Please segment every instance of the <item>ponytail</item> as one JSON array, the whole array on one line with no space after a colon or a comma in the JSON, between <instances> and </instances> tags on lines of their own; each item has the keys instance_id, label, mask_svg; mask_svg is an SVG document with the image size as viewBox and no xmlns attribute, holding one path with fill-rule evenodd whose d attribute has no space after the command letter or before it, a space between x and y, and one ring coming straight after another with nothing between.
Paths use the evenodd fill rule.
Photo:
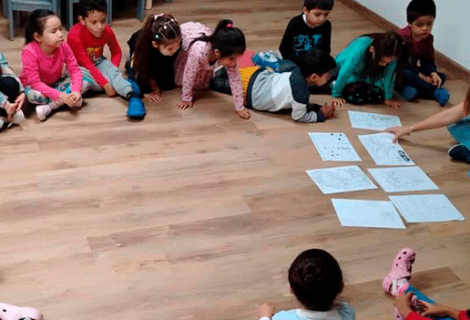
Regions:
<instances>
[{"instance_id":1,"label":"ponytail","mask_svg":"<svg viewBox=\"0 0 470 320\"><path fill-rule=\"evenodd\" d=\"M245 37L243 33L239 28L233 27L233 20L224 19L224 20L219 21L213 33L208 36L204 34L197 38L192 41L189 46L190 47L197 41L210 42L213 50L216 49L220 52L221 58L234 55L235 54L243 54L246 49L246 42Z\"/></svg>"}]
</instances>

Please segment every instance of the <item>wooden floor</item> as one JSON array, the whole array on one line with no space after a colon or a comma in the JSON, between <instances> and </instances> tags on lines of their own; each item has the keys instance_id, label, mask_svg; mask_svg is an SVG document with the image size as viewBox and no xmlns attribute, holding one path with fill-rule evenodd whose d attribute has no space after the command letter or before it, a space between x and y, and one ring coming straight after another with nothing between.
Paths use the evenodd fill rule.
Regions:
<instances>
[{"instance_id":1,"label":"wooden floor","mask_svg":"<svg viewBox=\"0 0 470 320\"><path fill-rule=\"evenodd\" d=\"M286 272L293 258L302 250L314 247L325 248L338 259L344 272L346 287L343 297L353 303L358 319L391 319L393 306L381 289L381 280L389 271L392 258L401 247L411 246L418 252L412 282L433 298L460 308L469 307L470 284L469 179L466 174L470 167L449 160L445 150L454 142L445 129L415 134L402 144L412 158L433 180L467 218L465 222L420 224L408 224L406 230L384 230L341 227L331 203L331 196L323 195L306 174L304 170L341 165L322 161L306 134L310 131L345 131L363 160L360 168L376 167L356 137L368 131L351 129L346 111L350 109L396 114L392 109L380 106L359 108L347 106L338 111L336 118L323 124L295 124L289 116L254 112L250 121L240 120L233 112L231 97L209 92L200 93L194 109L182 111L175 108L180 93L179 89L165 95L161 104L147 104L148 115L142 123L132 123L125 119L126 104L124 100L100 95L87 99L85 107L79 113L59 112L42 124L32 116L24 125L2 132L0 138L0 301L40 308L48 320L182 319L189 320L255 319L254 308L259 300L274 301L278 309L295 307L295 300L289 292ZM288 20L300 11L301 1L175 0L171 3L155 2L150 14L169 11L181 21L198 20L213 27L220 18L230 17L245 31L250 50L276 49ZM331 16L333 27L333 54L337 53L358 35L380 30L338 2ZM420 103L405 103L401 111L402 122L406 125L440 110L436 102L424 101ZM1 18L1 49L16 71L20 70L19 52L23 44L21 33L12 43L7 38L7 20ZM130 11L129 16L116 14L113 27L124 49L131 33L141 25ZM387 193L379 190L342 194L335 197L387 200ZM456 78L448 82L454 104L462 98L468 85ZM326 101L327 96L318 96L316 102Z\"/></svg>"}]
</instances>

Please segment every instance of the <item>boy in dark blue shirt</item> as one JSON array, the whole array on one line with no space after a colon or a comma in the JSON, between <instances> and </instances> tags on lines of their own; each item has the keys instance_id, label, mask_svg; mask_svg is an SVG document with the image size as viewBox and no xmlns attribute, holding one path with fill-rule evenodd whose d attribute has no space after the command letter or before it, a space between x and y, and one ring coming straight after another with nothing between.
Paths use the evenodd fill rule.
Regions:
<instances>
[{"instance_id":1,"label":"boy in dark blue shirt","mask_svg":"<svg viewBox=\"0 0 470 320\"><path fill-rule=\"evenodd\" d=\"M291 19L287 27L281 42L279 49L282 55L283 59L288 59L298 64L307 53L315 49L319 49L330 55L331 49L331 33L332 27L330 22L327 18L334 5L334 0L305 0L303 9L303 13Z\"/></svg>"}]
</instances>

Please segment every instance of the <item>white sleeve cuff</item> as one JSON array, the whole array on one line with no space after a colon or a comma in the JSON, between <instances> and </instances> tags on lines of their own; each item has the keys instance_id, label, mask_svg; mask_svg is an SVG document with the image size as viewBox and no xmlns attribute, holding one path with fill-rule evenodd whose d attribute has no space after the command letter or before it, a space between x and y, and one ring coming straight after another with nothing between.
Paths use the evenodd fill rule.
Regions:
<instances>
[{"instance_id":1,"label":"white sleeve cuff","mask_svg":"<svg viewBox=\"0 0 470 320\"><path fill-rule=\"evenodd\" d=\"M271 318L265 316L260 318L258 319L260 320L271 320Z\"/></svg>"}]
</instances>

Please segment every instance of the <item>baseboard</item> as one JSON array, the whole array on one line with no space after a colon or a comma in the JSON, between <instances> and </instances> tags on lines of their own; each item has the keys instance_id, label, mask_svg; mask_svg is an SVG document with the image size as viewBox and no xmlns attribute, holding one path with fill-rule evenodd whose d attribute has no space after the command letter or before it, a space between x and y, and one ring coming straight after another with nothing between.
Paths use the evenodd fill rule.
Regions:
<instances>
[{"instance_id":1,"label":"baseboard","mask_svg":"<svg viewBox=\"0 0 470 320\"><path fill-rule=\"evenodd\" d=\"M395 31L400 28L381 16L362 5L358 3L354 0L338 0L349 7L356 12L368 20L374 23L384 30ZM470 71L453 60L440 52L436 51L436 55L435 59L438 66L443 68L452 74L452 78L461 79L470 84Z\"/></svg>"}]
</instances>

